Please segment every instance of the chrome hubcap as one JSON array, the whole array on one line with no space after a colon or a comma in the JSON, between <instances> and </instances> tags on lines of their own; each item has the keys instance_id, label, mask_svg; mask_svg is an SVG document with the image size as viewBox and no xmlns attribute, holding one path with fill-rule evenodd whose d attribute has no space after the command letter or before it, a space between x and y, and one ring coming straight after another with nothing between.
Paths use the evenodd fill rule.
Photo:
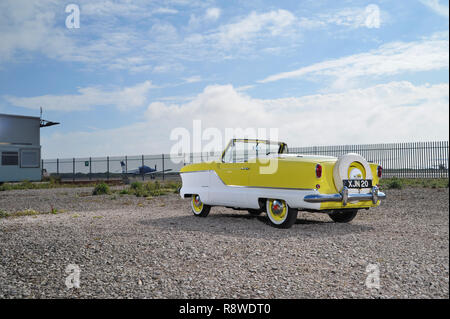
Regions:
<instances>
[{"instance_id":1,"label":"chrome hubcap","mask_svg":"<svg viewBox=\"0 0 450 319\"><path fill-rule=\"evenodd\" d=\"M273 213L273 214L278 215L282 214L284 207L283 203L281 201L275 200L272 202L271 209Z\"/></svg>"},{"instance_id":2,"label":"chrome hubcap","mask_svg":"<svg viewBox=\"0 0 450 319\"><path fill-rule=\"evenodd\" d=\"M201 204L200 198L197 194L197 196L195 196L194 203L196 206L200 206Z\"/></svg>"},{"instance_id":3,"label":"chrome hubcap","mask_svg":"<svg viewBox=\"0 0 450 319\"><path fill-rule=\"evenodd\" d=\"M350 171L349 178L352 179L361 179L363 178L363 174L360 169L356 168L354 168Z\"/></svg>"}]
</instances>

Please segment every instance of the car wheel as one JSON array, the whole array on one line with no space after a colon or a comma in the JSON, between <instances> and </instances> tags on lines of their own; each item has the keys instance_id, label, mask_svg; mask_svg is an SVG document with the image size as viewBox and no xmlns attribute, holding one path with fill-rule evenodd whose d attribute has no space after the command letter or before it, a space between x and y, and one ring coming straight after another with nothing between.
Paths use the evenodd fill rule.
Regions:
<instances>
[{"instance_id":1,"label":"car wheel","mask_svg":"<svg viewBox=\"0 0 450 319\"><path fill-rule=\"evenodd\" d=\"M290 208L284 200L274 199L267 199L266 204L266 210L267 214L272 226L279 228L290 228L295 222L297 218L298 210Z\"/></svg>"},{"instance_id":2,"label":"car wheel","mask_svg":"<svg viewBox=\"0 0 450 319\"><path fill-rule=\"evenodd\" d=\"M261 210L253 209L248 209L249 214L256 216L260 215L262 212Z\"/></svg>"},{"instance_id":3,"label":"car wheel","mask_svg":"<svg viewBox=\"0 0 450 319\"><path fill-rule=\"evenodd\" d=\"M333 168L333 177L334 183L338 191L341 191L343 188L343 180L352 179L350 176L350 171L349 167L353 165L359 167L359 171L362 175L361 178L366 179L372 180L373 178L369 163L361 155L353 153L349 153L339 157Z\"/></svg>"},{"instance_id":4,"label":"car wheel","mask_svg":"<svg viewBox=\"0 0 450 319\"><path fill-rule=\"evenodd\" d=\"M195 216L201 217L205 217L209 214L211 206L207 205L202 202L201 203L200 196L198 195L194 195L192 196L191 205L192 211Z\"/></svg>"},{"instance_id":5,"label":"car wheel","mask_svg":"<svg viewBox=\"0 0 450 319\"><path fill-rule=\"evenodd\" d=\"M329 213L330 218L335 222L342 223L347 223L353 220L357 214L357 209L349 209L345 210L339 210Z\"/></svg>"}]
</instances>

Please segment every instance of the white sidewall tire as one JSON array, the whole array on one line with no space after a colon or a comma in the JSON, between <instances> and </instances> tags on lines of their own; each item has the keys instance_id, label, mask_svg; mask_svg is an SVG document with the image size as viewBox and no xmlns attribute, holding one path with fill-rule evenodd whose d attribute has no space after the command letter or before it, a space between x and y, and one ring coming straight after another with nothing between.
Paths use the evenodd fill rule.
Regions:
<instances>
[{"instance_id":1,"label":"white sidewall tire","mask_svg":"<svg viewBox=\"0 0 450 319\"><path fill-rule=\"evenodd\" d=\"M339 157L333 169L333 177L336 188L340 193L343 188L343 180L348 179L348 170L350 166L353 162L359 162L364 167L366 175L365 174L365 179L373 180L372 172L369 164L366 159L364 159L361 155L354 153L349 153Z\"/></svg>"},{"instance_id":2,"label":"white sidewall tire","mask_svg":"<svg viewBox=\"0 0 450 319\"><path fill-rule=\"evenodd\" d=\"M198 216L203 212L205 205L204 207L204 203L202 209L200 212L198 212L196 211L194 207L193 201L191 199L191 207L193 214Z\"/></svg>"},{"instance_id":3,"label":"white sidewall tire","mask_svg":"<svg viewBox=\"0 0 450 319\"><path fill-rule=\"evenodd\" d=\"M269 218L270 223L273 227L286 229L292 227L295 223L297 218L298 212L298 211L299 210L290 208L286 202L285 200L284 202L286 206L286 213L285 217L281 220L274 220L271 216L268 206L270 202L269 198L266 202L266 212Z\"/></svg>"},{"instance_id":4,"label":"white sidewall tire","mask_svg":"<svg viewBox=\"0 0 450 319\"><path fill-rule=\"evenodd\" d=\"M285 215L283 219L278 221L274 219L273 218L270 213L269 210L269 204L271 199L267 199L266 202L266 213L268 216L271 222L276 225L280 225L284 223L288 217L289 212L289 208L287 205L286 201L283 201L286 206L286 210L287 210Z\"/></svg>"},{"instance_id":5,"label":"white sidewall tire","mask_svg":"<svg viewBox=\"0 0 450 319\"><path fill-rule=\"evenodd\" d=\"M211 208L212 207L203 203L201 204L203 205L201 211L197 212L195 209L193 202L193 199L191 199L191 209L194 215L198 217L207 217L210 211ZM197 195L193 195L191 196L195 196Z\"/></svg>"}]
</instances>

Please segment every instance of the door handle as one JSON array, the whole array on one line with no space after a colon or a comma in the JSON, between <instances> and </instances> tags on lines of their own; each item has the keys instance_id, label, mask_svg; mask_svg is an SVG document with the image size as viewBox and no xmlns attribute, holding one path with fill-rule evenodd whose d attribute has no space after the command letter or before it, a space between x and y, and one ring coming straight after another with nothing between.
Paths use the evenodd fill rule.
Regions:
<instances>
[{"instance_id":1,"label":"door handle","mask_svg":"<svg viewBox=\"0 0 450 319\"><path fill-rule=\"evenodd\" d=\"M249 167L241 167L241 170L249 170Z\"/></svg>"}]
</instances>

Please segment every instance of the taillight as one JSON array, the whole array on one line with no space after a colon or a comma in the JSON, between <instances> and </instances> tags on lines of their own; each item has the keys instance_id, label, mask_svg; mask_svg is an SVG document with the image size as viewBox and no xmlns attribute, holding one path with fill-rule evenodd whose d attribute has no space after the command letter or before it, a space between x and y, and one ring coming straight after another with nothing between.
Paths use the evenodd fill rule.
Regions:
<instances>
[{"instance_id":1,"label":"taillight","mask_svg":"<svg viewBox=\"0 0 450 319\"><path fill-rule=\"evenodd\" d=\"M382 168L383 167L379 166L377 168L377 174L378 178L381 178L382 174Z\"/></svg>"},{"instance_id":2,"label":"taillight","mask_svg":"<svg viewBox=\"0 0 450 319\"><path fill-rule=\"evenodd\" d=\"M317 164L315 169L316 177L319 178L322 176L322 166L319 164Z\"/></svg>"}]
</instances>

